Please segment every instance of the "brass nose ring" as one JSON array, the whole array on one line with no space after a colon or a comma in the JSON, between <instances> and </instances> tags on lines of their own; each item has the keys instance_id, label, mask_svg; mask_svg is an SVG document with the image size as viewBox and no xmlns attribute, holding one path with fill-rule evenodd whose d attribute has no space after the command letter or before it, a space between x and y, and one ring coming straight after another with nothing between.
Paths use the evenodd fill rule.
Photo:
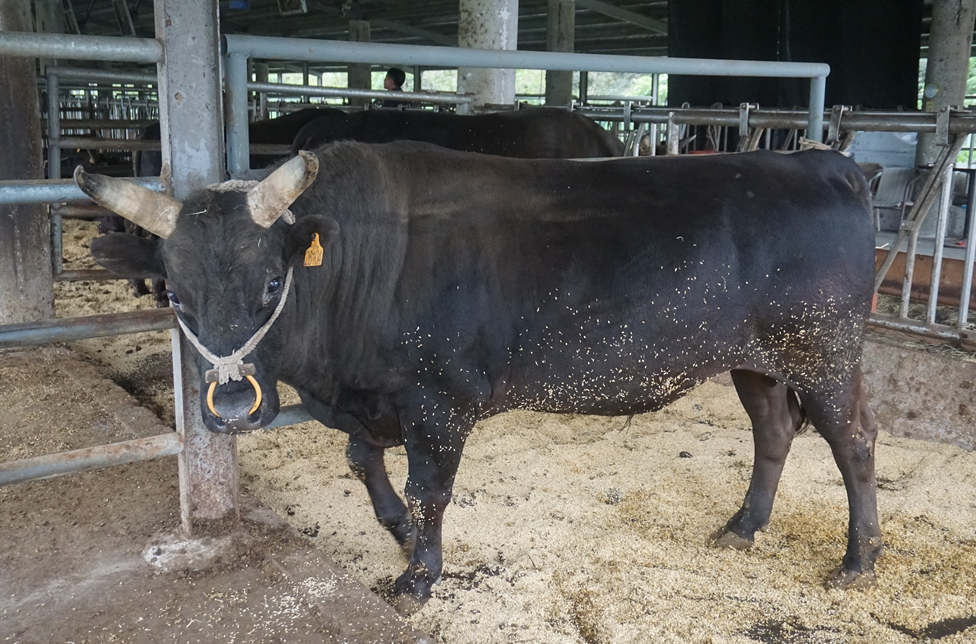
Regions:
<instances>
[{"instance_id":1,"label":"brass nose ring","mask_svg":"<svg viewBox=\"0 0 976 644\"><path fill-rule=\"evenodd\" d=\"M259 407L262 401L262 391L260 386L256 380L252 375L246 375L247 380L250 382L255 392L255 401L248 413L249 416L254 413ZM217 385L217 381L211 381L207 394L207 402L208 408L214 416L221 418L214 405L213 396Z\"/></svg>"}]
</instances>

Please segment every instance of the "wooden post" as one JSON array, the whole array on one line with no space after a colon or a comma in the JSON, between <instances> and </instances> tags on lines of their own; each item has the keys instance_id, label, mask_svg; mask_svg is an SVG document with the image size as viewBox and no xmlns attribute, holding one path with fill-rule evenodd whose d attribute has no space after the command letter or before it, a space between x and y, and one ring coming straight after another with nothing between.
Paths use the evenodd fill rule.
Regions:
<instances>
[{"instance_id":1,"label":"wooden post","mask_svg":"<svg viewBox=\"0 0 976 644\"><path fill-rule=\"evenodd\" d=\"M347 87L353 89L371 89L371 64L349 64L348 69L348 78ZM361 20L349 20L349 40L356 42L370 42L370 22ZM359 98L351 98L349 104L363 106L369 103L369 99Z\"/></svg>"},{"instance_id":2,"label":"wooden post","mask_svg":"<svg viewBox=\"0 0 976 644\"><path fill-rule=\"evenodd\" d=\"M575 12L575 0L548 0L547 30L547 51L560 52L574 52ZM546 92L545 101L546 105L559 106L565 106L569 105L573 97L572 87L573 71L567 71L547 70L546 75Z\"/></svg>"},{"instance_id":3,"label":"wooden post","mask_svg":"<svg viewBox=\"0 0 976 644\"><path fill-rule=\"evenodd\" d=\"M46 205L0 205L0 324L26 323L54 317L50 224ZM35 59L0 56L0 119L0 180L33 180L44 179ZM1 0L0 5L0 31L32 31L30 8L30 0Z\"/></svg>"}]
</instances>

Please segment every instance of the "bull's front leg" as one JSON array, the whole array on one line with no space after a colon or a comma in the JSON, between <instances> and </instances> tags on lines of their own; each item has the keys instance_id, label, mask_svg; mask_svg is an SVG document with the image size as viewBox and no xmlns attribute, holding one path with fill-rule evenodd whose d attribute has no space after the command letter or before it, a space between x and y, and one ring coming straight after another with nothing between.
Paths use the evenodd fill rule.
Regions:
<instances>
[{"instance_id":1,"label":"bull's front leg","mask_svg":"<svg viewBox=\"0 0 976 644\"><path fill-rule=\"evenodd\" d=\"M411 406L412 417L400 412L408 458L408 472L405 495L416 532L416 541L407 569L395 582L392 603L401 614L410 614L419 610L430 597L433 585L439 581L442 570L442 529L444 512L451 500L453 486L465 440L474 425L473 414L462 412L453 401L445 398L426 397L418 406Z\"/></svg>"}]
</instances>

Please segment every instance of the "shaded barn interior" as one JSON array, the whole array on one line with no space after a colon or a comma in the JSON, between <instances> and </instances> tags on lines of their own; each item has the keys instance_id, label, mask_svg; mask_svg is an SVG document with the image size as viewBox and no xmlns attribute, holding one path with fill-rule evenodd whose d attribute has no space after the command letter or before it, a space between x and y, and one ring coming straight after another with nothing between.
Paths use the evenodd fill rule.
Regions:
<instances>
[{"instance_id":1,"label":"shaded barn interior","mask_svg":"<svg viewBox=\"0 0 976 644\"><path fill-rule=\"evenodd\" d=\"M922 41L924 1L891 2L887 0L861 0L855 3L844 0L683 0L669 3L669 55L677 57L829 63L831 70L826 86L827 105L857 105L865 108L913 110L917 108L919 51ZM696 77L675 75L670 79L669 104L706 106L716 103L730 105L751 102L765 106L786 107L806 105L810 97L807 85L794 79Z\"/></svg>"}]
</instances>

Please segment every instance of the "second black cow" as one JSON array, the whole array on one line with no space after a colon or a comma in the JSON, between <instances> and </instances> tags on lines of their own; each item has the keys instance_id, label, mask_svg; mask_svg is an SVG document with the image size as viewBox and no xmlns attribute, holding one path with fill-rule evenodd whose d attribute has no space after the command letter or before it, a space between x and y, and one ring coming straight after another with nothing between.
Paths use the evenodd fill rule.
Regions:
<instances>
[{"instance_id":1,"label":"second black cow","mask_svg":"<svg viewBox=\"0 0 976 644\"><path fill-rule=\"evenodd\" d=\"M515 111L469 115L421 110L408 111L390 110L370 110L345 114L328 114L307 124L296 134L292 152L313 149L325 143L348 140L370 143L386 143L396 141L415 141L431 143L450 149L519 158L590 158L623 156L623 144L609 132L581 113L550 107L528 107Z\"/></svg>"}]
</instances>

